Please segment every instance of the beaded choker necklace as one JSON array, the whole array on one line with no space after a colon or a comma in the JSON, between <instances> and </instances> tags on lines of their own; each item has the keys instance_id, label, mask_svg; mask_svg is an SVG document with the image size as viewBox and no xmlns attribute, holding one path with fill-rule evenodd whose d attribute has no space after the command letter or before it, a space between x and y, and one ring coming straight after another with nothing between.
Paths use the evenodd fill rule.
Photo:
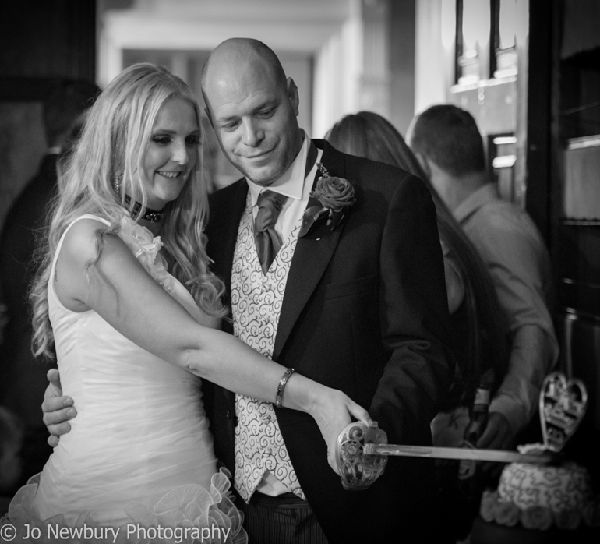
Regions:
<instances>
[{"instance_id":1,"label":"beaded choker necklace","mask_svg":"<svg viewBox=\"0 0 600 544\"><path fill-rule=\"evenodd\" d=\"M164 215L164 210L154 210L146 207L144 212L141 218L149 222L156 223L160 222ZM127 195L125 195L125 205L128 207L132 206L131 213L132 216L138 215L140 211L143 207L139 202L135 201L132 205L132 199Z\"/></svg>"}]
</instances>

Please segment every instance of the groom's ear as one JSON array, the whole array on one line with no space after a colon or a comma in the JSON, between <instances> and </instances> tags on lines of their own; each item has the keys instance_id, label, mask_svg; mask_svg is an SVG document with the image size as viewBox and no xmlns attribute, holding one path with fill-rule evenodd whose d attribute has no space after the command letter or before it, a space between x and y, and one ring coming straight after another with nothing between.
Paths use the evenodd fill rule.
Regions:
<instances>
[{"instance_id":1,"label":"groom's ear","mask_svg":"<svg viewBox=\"0 0 600 544\"><path fill-rule=\"evenodd\" d=\"M294 81L291 77L287 77L287 94L296 116L298 116L299 108L299 101L298 90L296 85Z\"/></svg>"}]
</instances>

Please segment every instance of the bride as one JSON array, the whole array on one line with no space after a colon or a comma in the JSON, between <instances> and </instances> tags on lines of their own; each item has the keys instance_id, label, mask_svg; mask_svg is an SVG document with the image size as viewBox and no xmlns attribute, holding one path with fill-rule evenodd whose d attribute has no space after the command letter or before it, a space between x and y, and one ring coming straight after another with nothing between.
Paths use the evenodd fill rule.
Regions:
<instances>
[{"instance_id":1,"label":"bride","mask_svg":"<svg viewBox=\"0 0 600 544\"><path fill-rule=\"evenodd\" d=\"M131 521L151 525L219 527L242 533L238 511L226 497L230 484L226 474L217 471L208 424L202 406L200 379L205 379L241 394L272 402L281 390L285 368L259 355L237 339L215 329L226 312L220 301L223 285L210 271L204 245L203 227L207 210L206 191L199 174L199 109L187 84L164 69L147 63L128 67L107 86L90 111L78 145L65 164L49 230L47 250L32 291L36 353L56 354L64 394L77 399L77 414L70 432L62 437L41 474L21 489L10 504L9 517L13 523L57 523L73 527L85 524L120 527ZM368 422L368 413L343 394L294 373L285 386L284 406L308 412L317 422L331 452L338 434L353 416Z\"/></svg>"}]
</instances>

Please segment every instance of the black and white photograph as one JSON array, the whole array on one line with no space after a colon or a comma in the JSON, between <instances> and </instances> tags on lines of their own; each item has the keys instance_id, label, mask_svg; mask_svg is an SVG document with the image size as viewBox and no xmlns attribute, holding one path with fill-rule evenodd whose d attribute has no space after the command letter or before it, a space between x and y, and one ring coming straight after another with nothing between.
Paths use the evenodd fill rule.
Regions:
<instances>
[{"instance_id":1,"label":"black and white photograph","mask_svg":"<svg viewBox=\"0 0 600 544\"><path fill-rule=\"evenodd\" d=\"M593 544L600 536L600 0L25 0L0 3L0 422L0 543L209 544Z\"/></svg>"}]
</instances>

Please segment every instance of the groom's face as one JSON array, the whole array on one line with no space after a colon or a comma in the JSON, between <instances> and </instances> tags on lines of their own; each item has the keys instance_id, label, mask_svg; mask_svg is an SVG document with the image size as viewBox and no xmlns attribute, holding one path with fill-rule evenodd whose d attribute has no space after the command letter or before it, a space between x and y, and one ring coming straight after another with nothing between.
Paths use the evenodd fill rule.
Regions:
<instances>
[{"instance_id":1,"label":"groom's face","mask_svg":"<svg viewBox=\"0 0 600 544\"><path fill-rule=\"evenodd\" d=\"M257 63L252 63L238 70L229 69L220 74L216 81L208 81L204 91L211 120L222 149L232 164L248 178L259 185L268 186L281 176L292 163L301 146L302 138L297 122L298 104L297 90L293 80L278 79L270 68Z\"/></svg>"}]
</instances>

